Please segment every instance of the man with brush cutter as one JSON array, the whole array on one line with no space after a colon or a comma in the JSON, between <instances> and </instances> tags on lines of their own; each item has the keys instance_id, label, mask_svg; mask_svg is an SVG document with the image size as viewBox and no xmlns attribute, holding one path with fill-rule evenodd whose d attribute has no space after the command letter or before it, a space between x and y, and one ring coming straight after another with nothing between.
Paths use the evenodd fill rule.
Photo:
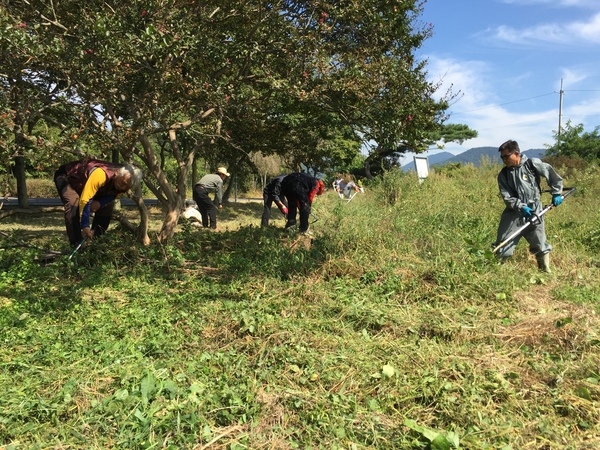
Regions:
<instances>
[{"instance_id":1,"label":"man with brush cutter","mask_svg":"<svg viewBox=\"0 0 600 450\"><path fill-rule=\"evenodd\" d=\"M492 251L503 261L511 257L521 237L524 237L529 244L529 251L536 256L538 267L541 271L550 273L550 264L549 253L552 249L551 245L547 242L543 215L549 210L560 205L565 197L575 190L573 188L563 196L563 181L552 166L537 158L530 158L521 154L518 143L513 140L508 140L499 147L500 156L505 166L498 175L497 179L500 192L506 206L502 214L497 233L497 240ZM542 204L540 181L541 177L545 178L549 186L552 197L552 204L544 208Z\"/></svg>"}]
</instances>

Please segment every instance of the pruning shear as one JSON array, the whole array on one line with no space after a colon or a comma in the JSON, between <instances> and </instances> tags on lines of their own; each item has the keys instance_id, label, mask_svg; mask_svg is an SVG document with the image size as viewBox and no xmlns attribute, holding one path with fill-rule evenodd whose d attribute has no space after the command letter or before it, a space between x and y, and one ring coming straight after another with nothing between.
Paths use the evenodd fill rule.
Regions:
<instances>
[{"instance_id":1,"label":"pruning shear","mask_svg":"<svg viewBox=\"0 0 600 450\"><path fill-rule=\"evenodd\" d=\"M70 255L68 259L71 260L72 258L84 244L87 240L87 238L83 238L79 244L78 244Z\"/></svg>"}]
</instances>

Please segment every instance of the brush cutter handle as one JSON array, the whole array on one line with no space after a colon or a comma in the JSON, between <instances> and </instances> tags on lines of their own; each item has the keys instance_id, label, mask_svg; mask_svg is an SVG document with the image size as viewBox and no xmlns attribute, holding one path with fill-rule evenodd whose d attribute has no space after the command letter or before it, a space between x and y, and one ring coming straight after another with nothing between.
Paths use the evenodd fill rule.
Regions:
<instances>
[{"instance_id":1,"label":"brush cutter handle","mask_svg":"<svg viewBox=\"0 0 600 450\"><path fill-rule=\"evenodd\" d=\"M566 192L563 190L563 195L562 193L561 197L563 200L570 195L576 191L576 188L574 187L570 188L564 188L567 189ZM548 209L551 209L555 207L553 204L549 204L551 205L547 205L544 209L544 212L547 212L545 211L548 207Z\"/></svg>"},{"instance_id":2,"label":"brush cutter handle","mask_svg":"<svg viewBox=\"0 0 600 450\"><path fill-rule=\"evenodd\" d=\"M510 235L503 241L495 247L492 251L494 254L508 243L514 239L518 236L525 230L529 227L535 224L542 219L539 218L549 209L547 206L548 209L544 209L540 214L535 214L522 226Z\"/></svg>"},{"instance_id":3,"label":"brush cutter handle","mask_svg":"<svg viewBox=\"0 0 600 450\"><path fill-rule=\"evenodd\" d=\"M567 192L564 192L562 195L563 200L568 196L575 192L576 190L575 186L570 188L564 188L567 189Z\"/></svg>"}]
</instances>

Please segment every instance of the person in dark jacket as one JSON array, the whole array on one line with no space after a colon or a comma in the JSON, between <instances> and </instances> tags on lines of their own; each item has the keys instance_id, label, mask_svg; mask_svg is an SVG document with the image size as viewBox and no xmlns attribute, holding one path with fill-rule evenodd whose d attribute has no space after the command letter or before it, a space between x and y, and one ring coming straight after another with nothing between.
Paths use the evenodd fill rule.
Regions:
<instances>
[{"instance_id":1,"label":"person in dark jacket","mask_svg":"<svg viewBox=\"0 0 600 450\"><path fill-rule=\"evenodd\" d=\"M519 144L512 139L503 143L499 148L500 156L505 166L497 177L500 194L505 204L497 231L497 243L502 242L519 228L534 215L542 211L541 189L538 182L542 176L546 179L552 193L552 202L555 207L562 203L563 181L552 166L537 158L529 158L520 152ZM528 228L522 235L529 244L529 251L535 255L539 269L546 272L550 272L550 261L549 254L553 247L546 240L544 217L543 215L539 223ZM503 248L498 255L503 261L512 256L520 239L520 235Z\"/></svg>"},{"instance_id":2,"label":"person in dark jacket","mask_svg":"<svg viewBox=\"0 0 600 450\"><path fill-rule=\"evenodd\" d=\"M288 209L286 229L296 225L296 220L297 210L299 210L300 222L299 232L307 233L309 226L309 217L311 210L311 206L315 196L320 195L325 191L325 186L322 180L317 179L317 178L306 173L293 173L286 176L283 180L281 186L281 192L286 198L288 202Z\"/></svg>"},{"instance_id":3,"label":"person in dark jacket","mask_svg":"<svg viewBox=\"0 0 600 450\"><path fill-rule=\"evenodd\" d=\"M285 217L288 214L287 201L281 193L281 184L286 175L282 175L272 179L266 186L263 192L264 208L261 223L261 227L266 227L269 225L269 221L271 217L271 207L274 202Z\"/></svg>"},{"instance_id":4,"label":"person in dark jacket","mask_svg":"<svg viewBox=\"0 0 600 450\"><path fill-rule=\"evenodd\" d=\"M114 207L114 200L140 184L142 177L142 170L129 164L117 164L95 159L87 158L68 163L59 167L54 175L54 181L59 195L63 203L67 235L71 245L75 246L84 239L88 239L102 234L108 229ZM90 225L90 219L93 212L93 220Z\"/></svg>"},{"instance_id":5,"label":"person in dark jacket","mask_svg":"<svg viewBox=\"0 0 600 450\"><path fill-rule=\"evenodd\" d=\"M226 178L230 176L225 167L219 167L215 173L205 175L196 183L193 189L193 199L197 204L201 215L202 225L205 229L209 227L214 230L217 226L216 209L215 202L219 210L222 209L223 187L223 183ZM214 203L209 196L210 191L215 193Z\"/></svg>"}]
</instances>

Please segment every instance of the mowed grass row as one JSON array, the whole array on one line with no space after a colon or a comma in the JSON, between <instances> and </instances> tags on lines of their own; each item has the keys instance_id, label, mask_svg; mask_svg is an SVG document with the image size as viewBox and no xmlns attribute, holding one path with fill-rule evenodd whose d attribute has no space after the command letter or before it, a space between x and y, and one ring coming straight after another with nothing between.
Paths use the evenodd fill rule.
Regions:
<instances>
[{"instance_id":1,"label":"mowed grass row","mask_svg":"<svg viewBox=\"0 0 600 450\"><path fill-rule=\"evenodd\" d=\"M71 261L65 257L43 266L35 259L39 251L21 248L2 248L0 280L0 442L7 449L52 448L318 449L460 448L473 449L593 449L600 445L600 368L598 324L600 221L600 179L596 169L571 174L565 184L577 186L577 193L547 215L547 232L552 245L553 274L540 274L523 241L511 262L498 266L490 251L502 207L495 180L500 166L489 164L479 169L470 166L440 170L419 186L413 174L390 172L348 203L329 191L314 202L313 240L283 231L283 220L277 217L269 229L259 229L261 204L231 205L220 214L221 232L211 234L183 223L172 243L141 248L118 226ZM28 241L42 247L60 248L65 239L56 227L46 233L38 219L39 234L28 229ZM30 219L19 216L3 220L0 227L15 238Z\"/></svg>"}]
</instances>

